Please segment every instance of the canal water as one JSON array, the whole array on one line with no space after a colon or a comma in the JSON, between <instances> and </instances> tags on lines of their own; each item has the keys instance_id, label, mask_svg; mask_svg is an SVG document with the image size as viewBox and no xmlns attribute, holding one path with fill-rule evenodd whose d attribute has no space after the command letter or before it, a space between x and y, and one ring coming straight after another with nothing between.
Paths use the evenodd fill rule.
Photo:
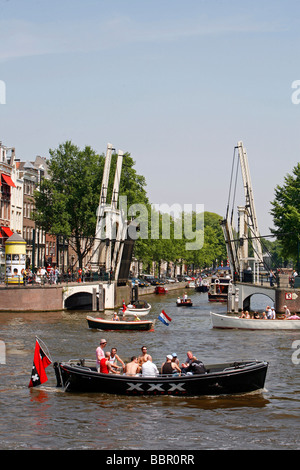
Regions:
<instances>
[{"instance_id":1,"label":"canal water","mask_svg":"<svg viewBox=\"0 0 300 470\"><path fill-rule=\"evenodd\" d=\"M132 450L168 451L225 450L239 449L252 450L280 450L299 449L300 381L300 367L297 363L300 336L299 332L216 330L211 327L210 310L225 314L225 306L208 303L207 294L188 292L193 301L193 308L176 307L175 302L177 295L171 292L165 295L146 297L152 306L148 319L157 319L163 308L172 320L168 327L157 320L154 332L102 332L89 329L86 320L87 311L40 313L0 313L0 339L5 345L5 363L0 365L0 449L5 450L73 450L78 449L115 451ZM146 345L156 365L160 367L167 354L176 352L181 362L185 360L188 349L205 363L246 359L258 359L270 362L265 387L262 392L236 396L193 398L167 396L161 397L122 397L115 395L66 393L56 386L55 374L51 365L46 369L48 381L40 387L28 389L31 372L36 334L47 344L53 362L78 357L94 358L100 338L104 337L107 341L107 348L116 347L121 358L127 362L132 355L138 355L142 346ZM262 308L267 304L264 297Z\"/></svg>"}]
</instances>

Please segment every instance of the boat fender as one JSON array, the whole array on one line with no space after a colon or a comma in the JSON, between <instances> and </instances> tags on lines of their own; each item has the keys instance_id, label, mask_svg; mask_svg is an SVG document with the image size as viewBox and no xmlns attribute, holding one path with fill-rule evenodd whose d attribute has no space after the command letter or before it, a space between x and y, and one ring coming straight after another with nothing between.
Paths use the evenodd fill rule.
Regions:
<instances>
[{"instance_id":1,"label":"boat fender","mask_svg":"<svg viewBox=\"0 0 300 470\"><path fill-rule=\"evenodd\" d=\"M62 382L60 373L59 368L59 366L57 362L55 362L54 361L53 366L55 372L57 383L56 387L62 387Z\"/></svg>"}]
</instances>

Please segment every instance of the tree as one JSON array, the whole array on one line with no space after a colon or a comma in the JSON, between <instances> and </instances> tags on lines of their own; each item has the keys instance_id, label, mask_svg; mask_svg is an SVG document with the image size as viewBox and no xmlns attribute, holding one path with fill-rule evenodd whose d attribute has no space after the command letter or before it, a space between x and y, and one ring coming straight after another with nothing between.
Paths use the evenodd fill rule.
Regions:
<instances>
[{"instance_id":1,"label":"tree","mask_svg":"<svg viewBox=\"0 0 300 470\"><path fill-rule=\"evenodd\" d=\"M79 266L82 267L82 261L93 245L96 225L96 212L99 202L99 198L105 159L104 155L98 155L91 147L87 146L82 150L71 142L67 141L54 150L49 150L51 158L47 161L50 178L42 181L39 190L35 192L35 204L36 208L33 217L37 224L50 234L55 235L61 235L68 238L70 246L74 249L78 257ZM120 195L126 195L130 205L134 202L147 200L145 188L146 184L144 177L138 175L133 167L134 162L129 154L124 154L120 188ZM112 171L113 175L117 157L114 153L112 160ZM113 177L110 180L108 193L112 194Z\"/></svg>"},{"instance_id":2,"label":"tree","mask_svg":"<svg viewBox=\"0 0 300 470\"><path fill-rule=\"evenodd\" d=\"M284 184L281 186L277 185L275 189L275 199L271 203L273 207L271 212L275 229L271 229L271 232L276 235L279 242L282 248L282 253L285 258L291 257L295 263L297 259L299 264L300 210L300 162L294 167L292 175L288 174L284 179Z\"/></svg>"}]
</instances>

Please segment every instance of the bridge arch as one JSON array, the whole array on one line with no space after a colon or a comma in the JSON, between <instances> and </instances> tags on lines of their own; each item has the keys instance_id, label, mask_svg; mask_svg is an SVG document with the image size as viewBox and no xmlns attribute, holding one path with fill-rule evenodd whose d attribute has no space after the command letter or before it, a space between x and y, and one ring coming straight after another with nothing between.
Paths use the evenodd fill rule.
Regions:
<instances>
[{"instance_id":1,"label":"bridge arch","mask_svg":"<svg viewBox=\"0 0 300 470\"><path fill-rule=\"evenodd\" d=\"M270 300L266 302L272 301L274 305L275 303L276 292L274 288L270 287L244 283L237 283L235 286L235 292L238 292L238 296L239 300L238 304L240 310L250 310L251 300L254 300L252 296L259 295L263 295Z\"/></svg>"}]
</instances>

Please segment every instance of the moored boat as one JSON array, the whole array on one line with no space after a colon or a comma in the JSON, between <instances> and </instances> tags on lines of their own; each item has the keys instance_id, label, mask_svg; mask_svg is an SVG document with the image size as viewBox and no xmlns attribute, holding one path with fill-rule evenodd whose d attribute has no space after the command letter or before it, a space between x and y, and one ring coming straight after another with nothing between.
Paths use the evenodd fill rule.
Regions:
<instances>
[{"instance_id":1,"label":"moored boat","mask_svg":"<svg viewBox=\"0 0 300 470\"><path fill-rule=\"evenodd\" d=\"M154 321L148 320L131 320L133 321L125 320L120 320L116 321L112 320L108 320L101 318L95 318L87 315L87 320L89 328L94 329L99 329L109 331L149 331L154 329L155 319Z\"/></svg>"},{"instance_id":2,"label":"moored boat","mask_svg":"<svg viewBox=\"0 0 300 470\"><path fill-rule=\"evenodd\" d=\"M201 374L173 376L167 375L161 375L149 377L97 373L95 361L81 359L58 363L54 364L57 380L57 386L63 386L66 392L86 392L109 393L120 395L156 395L197 396L247 393L263 389L267 371L268 363L263 361L247 361L205 365L207 373Z\"/></svg>"},{"instance_id":3,"label":"moored boat","mask_svg":"<svg viewBox=\"0 0 300 470\"><path fill-rule=\"evenodd\" d=\"M241 318L230 314L226 315L217 314L217 313L210 312L213 328L234 329L262 330L300 330L300 320L278 319L273 320L269 319L253 319Z\"/></svg>"},{"instance_id":4,"label":"moored boat","mask_svg":"<svg viewBox=\"0 0 300 470\"><path fill-rule=\"evenodd\" d=\"M151 308L151 306L148 302L144 301L137 301L130 304L124 308L120 309L120 314L122 314L126 316L129 315L141 316L146 315L150 312Z\"/></svg>"},{"instance_id":5,"label":"moored boat","mask_svg":"<svg viewBox=\"0 0 300 470\"><path fill-rule=\"evenodd\" d=\"M212 278L208 292L208 300L211 302L227 302L228 295L228 291L230 287L232 284L232 280L229 278Z\"/></svg>"},{"instance_id":6,"label":"moored boat","mask_svg":"<svg viewBox=\"0 0 300 470\"><path fill-rule=\"evenodd\" d=\"M165 294L169 291L168 290L166 287L162 286L156 286L155 289L155 293L158 294Z\"/></svg>"}]
</instances>

